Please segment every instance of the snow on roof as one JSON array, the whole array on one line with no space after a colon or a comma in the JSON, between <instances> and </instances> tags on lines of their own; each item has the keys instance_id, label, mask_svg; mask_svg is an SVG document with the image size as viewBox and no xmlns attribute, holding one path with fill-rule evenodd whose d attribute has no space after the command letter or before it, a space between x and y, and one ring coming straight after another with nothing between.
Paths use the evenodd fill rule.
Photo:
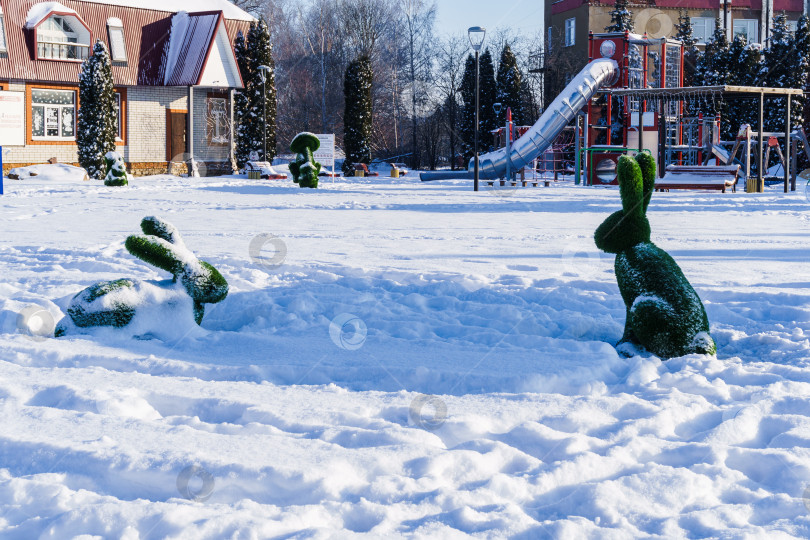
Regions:
<instances>
[{"instance_id":1,"label":"snow on roof","mask_svg":"<svg viewBox=\"0 0 810 540\"><path fill-rule=\"evenodd\" d=\"M233 4L227 0L80 0L83 1L111 5L134 8L148 9L173 13L177 13L183 11L192 12L215 11L222 11L227 19L233 20L254 21L254 17Z\"/></svg>"},{"instance_id":2,"label":"snow on roof","mask_svg":"<svg viewBox=\"0 0 810 540\"><path fill-rule=\"evenodd\" d=\"M34 28L47 17L52 12L70 13L79 16L74 10L67 7L58 2L52 1L35 4L28 10L25 27L29 29Z\"/></svg>"}]
</instances>

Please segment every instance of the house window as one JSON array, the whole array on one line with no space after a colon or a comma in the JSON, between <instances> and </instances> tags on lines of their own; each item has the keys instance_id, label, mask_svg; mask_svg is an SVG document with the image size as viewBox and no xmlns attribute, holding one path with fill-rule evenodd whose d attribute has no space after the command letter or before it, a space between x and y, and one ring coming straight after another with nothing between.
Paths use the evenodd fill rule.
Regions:
<instances>
[{"instance_id":1,"label":"house window","mask_svg":"<svg viewBox=\"0 0 810 540\"><path fill-rule=\"evenodd\" d=\"M221 97L208 97L208 116L207 120L208 132L208 139L211 144L230 144L230 134L228 104L228 99Z\"/></svg>"},{"instance_id":2,"label":"house window","mask_svg":"<svg viewBox=\"0 0 810 540\"><path fill-rule=\"evenodd\" d=\"M798 21L788 20L787 22L786 20L787 26L787 27L790 32L795 34L796 31L798 26Z\"/></svg>"},{"instance_id":3,"label":"house window","mask_svg":"<svg viewBox=\"0 0 810 540\"><path fill-rule=\"evenodd\" d=\"M37 53L39 59L84 60L89 56L89 32L84 28L78 28L79 24L76 20L68 21L66 17L53 15L41 23L37 28Z\"/></svg>"},{"instance_id":4,"label":"house window","mask_svg":"<svg viewBox=\"0 0 810 540\"><path fill-rule=\"evenodd\" d=\"M548 52L551 52L552 48L552 27L548 27L547 34L547 46Z\"/></svg>"},{"instance_id":5,"label":"house window","mask_svg":"<svg viewBox=\"0 0 810 540\"><path fill-rule=\"evenodd\" d=\"M565 21L565 46L573 46L575 43L575 18L570 18Z\"/></svg>"},{"instance_id":6,"label":"house window","mask_svg":"<svg viewBox=\"0 0 810 540\"><path fill-rule=\"evenodd\" d=\"M0 7L0 52L7 52L7 46L5 28L5 22L3 13Z\"/></svg>"},{"instance_id":7,"label":"house window","mask_svg":"<svg viewBox=\"0 0 810 540\"><path fill-rule=\"evenodd\" d=\"M115 108L116 128L116 140L120 141L123 140L123 136L122 129L123 128L122 115L121 100L122 98L120 92L115 92Z\"/></svg>"},{"instance_id":8,"label":"house window","mask_svg":"<svg viewBox=\"0 0 810 540\"><path fill-rule=\"evenodd\" d=\"M715 29L715 21L713 18L703 17L691 17L691 21L693 36L697 41L698 44L705 44L710 40L714 33Z\"/></svg>"},{"instance_id":9,"label":"house window","mask_svg":"<svg viewBox=\"0 0 810 540\"><path fill-rule=\"evenodd\" d=\"M759 21L755 19L735 19L733 22L733 33L735 37L739 35L746 38L747 43L756 43L759 41L758 36L758 29Z\"/></svg>"},{"instance_id":10,"label":"house window","mask_svg":"<svg viewBox=\"0 0 810 540\"><path fill-rule=\"evenodd\" d=\"M74 140L76 123L76 91L70 90L32 89L31 94L32 109L31 113L32 121L32 138L36 140Z\"/></svg>"},{"instance_id":11,"label":"house window","mask_svg":"<svg viewBox=\"0 0 810 540\"><path fill-rule=\"evenodd\" d=\"M112 61L119 62L127 62L126 45L123 24L121 20L117 18L109 18L107 22L108 28L110 48L111 57Z\"/></svg>"}]
</instances>

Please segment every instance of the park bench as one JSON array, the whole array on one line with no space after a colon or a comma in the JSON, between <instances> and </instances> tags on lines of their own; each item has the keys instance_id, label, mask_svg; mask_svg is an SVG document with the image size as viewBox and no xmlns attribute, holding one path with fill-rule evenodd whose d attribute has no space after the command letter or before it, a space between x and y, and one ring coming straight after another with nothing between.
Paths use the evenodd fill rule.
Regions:
<instances>
[{"instance_id":1,"label":"park bench","mask_svg":"<svg viewBox=\"0 0 810 540\"><path fill-rule=\"evenodd\" d=\"M667 191L671 189L698 189L719 190L724 193L729 187L735 192L739 174L740 166L737 164L721 166L688 166L670 165L666 167L666 173L663 178L655 180L655 189L659 191Z\"/></svg>"}]
</instances>

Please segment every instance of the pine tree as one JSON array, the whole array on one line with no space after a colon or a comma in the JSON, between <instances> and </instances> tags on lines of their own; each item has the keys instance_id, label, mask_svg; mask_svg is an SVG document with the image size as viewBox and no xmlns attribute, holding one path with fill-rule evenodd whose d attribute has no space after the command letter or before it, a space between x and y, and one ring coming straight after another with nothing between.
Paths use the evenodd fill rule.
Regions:
<instances>
[{"instance_id":1,"label":"pine tree","mask_svg":"<svg viewBox=\"0 0 810 540\"><path fill-rule=\"evenodd\" d=\"M344 149L346 155L343 166L344 175L352 175L356 163L369 163L371 159L372 111L372 97L371 93L373 78L373 72L370 57L362 56L350 63L345 72L344 85L345 108L344 119Z\"/></svg>"},{"instance_id":2,"label":"pine tree","mask_svg":"<svg viewBox=\"0 0 810 540\"><path fill-rule=\"evenodd\" d=\"M249 102L247 88L235 93L234 100L234 118L236 126L235 137L235 143L236 147L234 152L238 168L242 170L249 158L249 155L252 150L247 135L247 127L249 106ZM237 63L243 83L246 85L251 77L249 66L249 57L245 37L241 31L239 31L234 45L234 50Z\"/></svg>"},{"instance_id":3,"label":"pine tree","mask_svg":"<svg viewBox=\"0 0 810 540\"><path fill-rule=\"evenodd\" d=\"M115 96L110 57L106 45L99 40L94 44L92 56L83 62L79 79L79 106L77 126L77 141L79 164L87 170L89 178L101 180L106 174L104 155L115 150L115 141L117 133L117 120L115 112Z\"/></svg>"},{"instance_id":4,"label":"pine tree","mask_svg":"<svg viewBox=\"0 0 810 540\"><path fill-rule=\"evenodd\" d=\"M465 64L465 69L462 78L461 85L459 89L463 104L461 114L460 126L461 150L464 157L465 167L474 154L475 120L475 79L476 75L475 70L475 58L471 53L467 58Z\"/></svg>"},{"instance_id":5,"label":"pine tree","mask_svg":"<svg viewBox=\"0 0 810 540\"><path fill-rule=\"evenodd\" d=\"M728 76L729 62L728 53L730 45L726 36L725 30L722 26L719 19L717 19L713 36L707 42L704 53L701 57L696 67L695 78L697 85L704 86L719 85L724 84Z\"/></svg>"},{"instance_id":6,"label":"pine tree","mask_svg":"<svg viewBox=\"0 0 810 540\"><path fill-rule=\"evenodd\" d=\"M496 100L502 104L504 111L509 106L512 111L512 118L516 125L524 125L525 121L522 103L521 89L521 85L523 77L518 66L516 57L507 43L503 48L497 72L497 87Z\"/></svg>"},{"instance_id":7,"label":"pine tree","mask_svg":"<svg viewBox=\"0 0 810 540\"><path fill-rule=\"evenodd\" d=\"M480 88L479 109L479 149L486 149L492 147L493 138L490 132L500 127L499 123L494 110L494 104L497 100L497 85L494 66L489 48L479 58L480 65L479 84Z\"/></svg>"},{"instance_id":8,"label":"pine tree","mask_svg":"<svg viewBox=\"0 0 810 540\"><path fill-rule=\"evenodd\" d=\"M797 29L794 36L797 52L797 57L796 69L798 78L796 87L806 90L810 81L810 18L806 15L802 15L799 19L797 25ZM806 124L805 117L810 111L810 107L806 106L806 98L804 96L794 96L792 100L792 107L795 107L799 122L793 125L798 127Z\"/></svg>"},{"instance_id":9,"label":"pine tree","mask_svg":"<svg viewBox=\"0 0 810 540\"><path fill-rule=\"evenodd\" d=\"M730 45L727 39L725 31L718 17L716 21L714 34L707 42L704 52L700 57L695 70L694 86L702 86L725 85L729 76L730 60L729 53ZM733 126L737 121L729 118L727 104L721 101L713 101L701 107L701 111L706 115L720 114L723 126L722 131L725 136L732 135L739 125Z\"/></svg>"},{"instance_id":10,"label":"pine tree","mask_svg":"<svg viewBox=\"0 0 810 540\"><path fill-rule=\"evenodd\" d=\"M741 35L736 35L731 44L728 51L728 58L729 64L727 82L724 84L743 86L756 86L762 70L762 55L760 50L757 46L748 44L746 38ZM756 126L758 121L758 107L752 107L750 101L735 99L731 99L725 105L725 113L729 122L723 122L723 130L720 138L727 140L733 140L741 125L745 123Z\"/></svg>"},{"instance_id":11,"label":"pine tree","mask_svg":"<svg viewBox=\"0 0 810 540\"><path fill-rule=\"evenodd\" d=\"M779 88L803 88L807 80L807 69L801 69L805 56L800 50L803 46L801 42L807 42L807 28L806 17L802 30L802 35L795 39L787 24L787 18L783 13L774 18L771 38L767 47L764 52L764 86ZM766 101L765 114L765 131L784 131L785 124L786 98L775 98ZM794 125L801 125L803 112L801 102L794 108L794 99L791 99L791 120ZM797 24L797 34L799 29Z\"/></svg>"},{"instance_id":12,"label":"pine tree","mask_svg":"<svg viewBox=\"0 0 810 540\"><path fill-rule=\"evenodd\" d=\"M696 68L701 55L700 51L697 47L697 40L694 36L691 22L691 18L686 10L680 10L678 22L676 26L676 34L675 39L679 40L683 43L684 55L684 86L689 87L694 85Z\"/></svg>"},{"instance_id":13,"label":"pine tree","mask_svg":"<svg viewBox=\"0 0 810 540\"><path fill-rule=\"evenodd\" d=\"M611 23L605 27L605 32L622 32L627 31L632 32L634 31L631 12L628 8L629 3L628 0L616 0L613 10L610 11L611 19Z\"/></svg>"},{"instance_id":14,"label":"pine tree","mask_svg":"<svg viewBox=\"0 0 810 540\"><path fill-rule=\"evenodd\" d=\"M235 50L244 85L243 94L235 103L237 110L236 116L238 120L236 153L238 167L243 167L250 153L254 151L258 153L261 161L272 161L276 154L276 124L277 96L275 82L275 66L272 54L272 48L268 26L263 18L256 23L252 23L247 36L241 43L238 36ZM267 155L264 156L265 132ZM260 70L259 66L266 66L270 69Z\"/></svg>"}]
</instances>

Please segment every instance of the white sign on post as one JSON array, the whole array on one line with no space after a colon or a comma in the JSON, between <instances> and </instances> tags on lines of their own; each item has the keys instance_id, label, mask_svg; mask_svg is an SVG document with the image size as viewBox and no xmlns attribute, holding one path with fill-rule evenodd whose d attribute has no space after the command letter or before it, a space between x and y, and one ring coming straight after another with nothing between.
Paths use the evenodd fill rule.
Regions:
<instances>
[{"instance_id":1,"label":"white sign on post","mask_svg":"<svg viewBox=\"0 0 810 540\"><path fill-rule=\"evenodd\" d=\"M324 167L330 167L334 175L335 156L335 134L318 134L316 135L320 142L320 147L313 155L314 159Z\"/></svg>"},{"instance_id":2,"label":"white sign on post","mask_svg":"<svg viewBox=\"0 0 810 540\"><path fill-rule=\"evenodd\" d=\"M25 143L25 94L21 92L0 91L0 146L23 146Z\"/></svg>"}]
</instances>

